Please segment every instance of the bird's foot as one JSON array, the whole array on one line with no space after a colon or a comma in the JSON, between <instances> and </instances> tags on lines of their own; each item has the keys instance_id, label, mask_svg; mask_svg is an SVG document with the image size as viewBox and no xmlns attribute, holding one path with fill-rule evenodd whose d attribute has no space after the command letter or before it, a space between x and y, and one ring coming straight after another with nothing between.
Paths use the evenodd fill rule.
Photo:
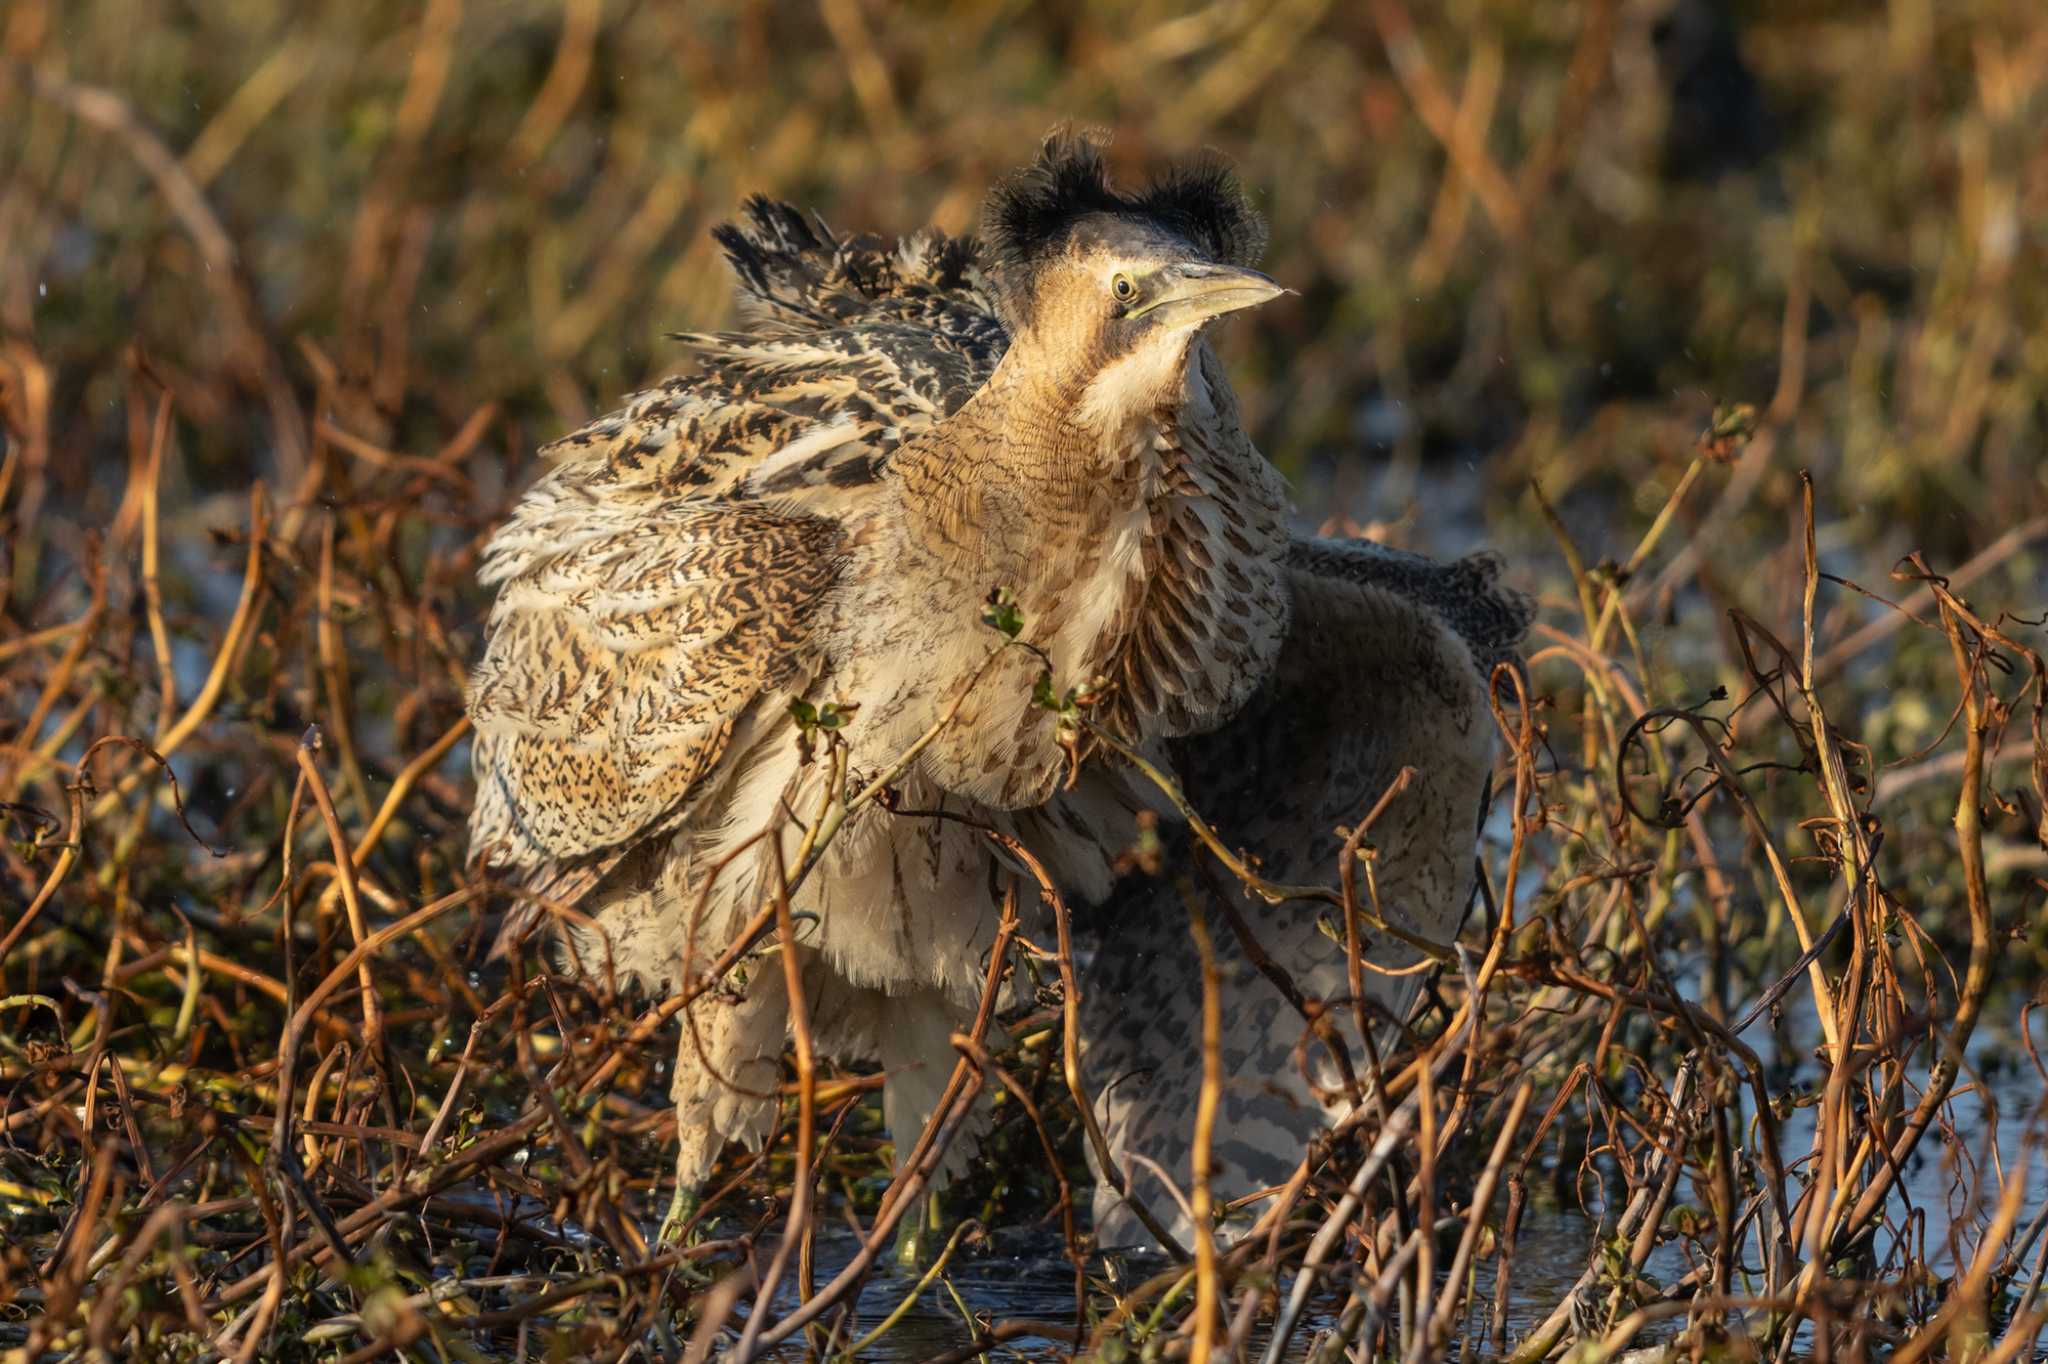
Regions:
<instances>
[{"instance_id":1,"label":"bird's foot","mask_svg":"<svg viewBox=\"0 0 2048 1364\"><path fill-rule=\"evenodd\" d=\"M701 1206L701 1193L691 1184L678 1179L676 1189L657 1234L657 1245L663 1247L694 1244L702 1234L702 1227L691 1227L688 1241L683 1240L684 1229L691 1224Z\"/></svg>"},{"instance_id":2,"label":"bird's foot","mask_svg":"<svg viewBox=\"0 0 2048 1364\"><path fill-rule=\"evenodd\" d=\"M924 1269L946 1238L946 1228L938 1194L932 1192L906 1213L898 1228L895 1251L898 1270L914 1275Z\"/></svg>"}]
</instances>

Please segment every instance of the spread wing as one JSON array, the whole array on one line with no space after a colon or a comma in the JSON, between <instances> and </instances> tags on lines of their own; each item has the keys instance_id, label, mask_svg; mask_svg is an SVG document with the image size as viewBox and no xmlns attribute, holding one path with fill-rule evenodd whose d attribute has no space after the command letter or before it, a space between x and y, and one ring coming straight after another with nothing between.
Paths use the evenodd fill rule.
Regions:
<instances>
[{"instance_id":1,"label":"spread wing","mask_svg":"<svg viewBox=\"0 0 2048 1364\"><path fill-rule=\"evenodd\" d=\"M1520 664L1520 648L1534 619L1535 603L1524 593L1500 581L1504 563L1495 553L1481 553L1450 561L1440 561L1364 539L1298 538L1288 547L1288 566L1314 576L1381 588L1436 615L1465 641L1478 665L1489 677L1497 663Z\"/></svg>"},{"instance_id":2,"label":"spread wing","mask_svg":"<svg viewBox=\"0 0 2048 1364\"><path fill-rule=\"evenodd\" d=\"M544 898L572 904L644 839L684 826L722 784L735 738L754 717L801 693L823 662L816 617L846 558L842 517L858 503L898 444L964 402L999 360L1006 339L978 292L969 244L931 233L891 250L870 239L841 242L784 206L754 200L743 222L720 230L755 332L684 336L701 358L698 372L670 380L543 450L556 466L529 491L486 549L480 579L498 591L468 698L478 790L470 827L472 855ZM507 920L506 939L524 930L541 910L529 903Z\"/></svg>"},{"instance_id":3,"label":"spread wing","mask_svg":"<svg viewBox=\"0 0 2048 1364\"><path fill-rule=\"evenodd\" d=\"M1193 804L1260 858L1264 874L1285 881L1328 882L1343 844L1336 829L1370 808L1405 765L1417 778L1375 824L1375 895L1390 918L1440 941L1455 935L1469 901L1473 848L1495 741L1485 687L1496 662L1513 662L1530 619L1529 601L1497 582L1498 564L1483 556L1444 563L1363 541L1299 540L1289 550L1293 624L1273 674L1237 717L1211 734L1174 741L1172 758ZM1186 895L1173 877L1128 880L1078 928L1092 948L1082 976L1080 1022L1106 1139L1121 1163L1142 1155L1184 1185L1192 1160L1188 1119L1202 1085L1200 1047L1203 967L1188 936ZM1349 997L1347 962L1312 906L1267 906L1216 878L1205 882L1219 980L1224 1071L1223 1120L1214 1135L1215 1189L1225 1199L1285 1181L1327 1116L1317 1089L1339 1083L1319 1048L1306 1049L1317 1086L1304 1081L1296 1051L1306 1029L1298 1010L1266 973L1277 966L1294 992L1328 1002ZM1366 974L1364 983L1371 1014L1398 1025L1411 1010L1421 977ZM1147 1239L1130 1211L1101 1184L1096 1201L1097 1240L1106 1247ZM1395 941L1366 949L1381 967L1405 966L1416 954ZM1226 898L1265 958L1260 966L1217 906ZM1344 1008L1333 1012L1354 1062L1365 1055ZM1162 1212L1177 1237L1193 1232L1168 1206Z\"/></svg>"}]
</instances>

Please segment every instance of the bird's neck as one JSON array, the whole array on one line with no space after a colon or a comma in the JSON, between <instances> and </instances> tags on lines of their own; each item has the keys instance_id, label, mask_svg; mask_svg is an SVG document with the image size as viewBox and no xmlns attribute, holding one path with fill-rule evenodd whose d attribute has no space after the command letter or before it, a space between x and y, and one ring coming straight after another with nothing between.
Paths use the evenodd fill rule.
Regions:
<instances>
[{"instance_id":1,"label":"bird's neck","mask_svg":"<svg viewBox=\"0 0 2048 1364\"><path fill-rule=\"evenodd\" d=\"M869 582L884 594L914 594L936 633L968 646L930 649L932 694L955 698L982 687L922 760L940 786L1012 809L1045 798L1065 767L1054 726L1028 707L1032 681L1043 664L1061 688L1100 681L1101 722L1135 740L1203 732L1233 711L1265 677L1286 624L1284 486L1244 436L1234 403L1211 354L1197 347L1194 373L1165 401L1105 425L1101 386L1073 392L1033 383L1029 373L996 377L951 417L893 454L887 472L896 497L879 529ZM992 587L1013 592L1032 655L1014 653L985 680L981 631L964 629ZM1011 737L993 748L984 739L995 732Z\"/></svg>"},{"instance_id":2,"label":"bird's neck","mask_svg":"<svg viewBox=\"0 0 2048 1364\"><path fill-rule=\"evenodd\" d=\"M999 577L1038 565L1059 566L1118 519L1141 513L1148 493L1144 455L1162 418L1177 404L1181 383L1165 385L1158 402L1105 407L1085 382L1066 380L1017 358L1015 347L978 392L926 436L903 447L891 460L907 520L929 550Z\"/></svg>"}]
</instances>

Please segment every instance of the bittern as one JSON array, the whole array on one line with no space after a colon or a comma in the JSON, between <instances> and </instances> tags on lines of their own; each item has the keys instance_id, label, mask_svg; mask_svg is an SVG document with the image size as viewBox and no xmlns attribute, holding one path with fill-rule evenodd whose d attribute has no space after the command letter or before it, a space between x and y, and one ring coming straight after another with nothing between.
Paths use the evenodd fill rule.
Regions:
<instances>
[{"instance_id":1,"label":"bittern","mask_svg":"<svg viewBox=\"0 0 2048 1364\"><path fill-rule=\"evenodd\" d=\"M1336 885L1343 827L1356 824L1412 769L1370 829L1374 874L1355 878L1354 898L1406 934L1440 943L1454 936L1470 902L1478 824L1496 742L1488 692L1500 664L1514 667L1533 605L1500 581L1501 563L1489 554L1443 563L1362 540L1294 538L1284 554L1290 623L1273 672L1222 729L1169 742L1165 754L1191 803L1232 843L1256 854L1268 881ZM1364 931L1361 1007L1351 1007L1351 968L1329 906L1306 901L1271 905L1213 868L1198 881L1220 970L1222 1094L1212 1150L1211 1192L1219 1203L1286 1181L1316 1134L1361 1099L1370 1055L1391 1045L1420 988L1419 951L1394 934ZM1186 1188L1202 1074L1202 967L1188 927L1183 870L1202 865L1186 834L1169 832L1166 874L1124 878L1077 920L1077 941L1085 948L1079 1021L1088 1085L1111 1160L1142 1192L1154 1167ZM969 337L998 351L1006 339L970 245L926 233L895 245L868 237L840 240L789 206L754 200L744 223L721 232L759 326L829 332L857 321ZM892 988L820 981L809 1000L839 1059L875 1059L910 1013ZM1102 1245L1149 1243L1153 1238L1109 1179L1097 1181L1095 1234ZM975 370L935 375L928 401L943 411L963 401ZM1186 1247L1193 1230L1171 1196L1145 1199L1162 1230ZM1130 841L1131 823L1086 811L1103 846L1120 850ZM1331 1038L1305 1045L1300 1005L1317 1001ZM928 1013L927 1057L943 1057L942 1016ZM778 1030L759 1039L770 1059L784 1042ZM1077 812L1055 799L1058 819Z\"/></svg>"},{"instance_id":2,"label":"bittern","mask_svg":"<svg viewBox=\"0 0 2048 1364\"><path fill-rule=\"evenodd\" d=\"M984 825L1022 836L1083 895L1107 891L1115 823L1137 803L1118 768L1093 760L1045 691L1088 694L1100 731L1144 753L1226 721L1267 678L1288 623L1283 483L1242 432L1233 393L1203 335L1215 320L1282 292L1251 265L1263 245L1263 222L1220 162L1200 160L1132 193L1112 187L1096 143L1062 133L989 196L982 245L927 234L897 252L838 255L793 215L757 201L749 225L720 233L750 299L744 331L686 336L703 362L545 449L552 466L486 547L480 578L498 590L469 697L478 793L471 821L472 854L525 891L499 942L516 941L549 906L579 906L585 926L567 934L576 961L651 988L671 988L699 970L786 884L806 925L797 965L827 1054L872 1051L888 1070L885 1117L898 1136L918 1129L949 1069L948 1035L978 996L1000 906ZM690 1014L672 1088L680 1119L679 1193L697 1184L724 1141L765 1135L789 1016L782 970L757 966ZM901 814L843 797L885 777ZM870 272L862 280L807 277L818 261ZM812 747L829 726L830 762Z\"/></svg>"}]
</instances>

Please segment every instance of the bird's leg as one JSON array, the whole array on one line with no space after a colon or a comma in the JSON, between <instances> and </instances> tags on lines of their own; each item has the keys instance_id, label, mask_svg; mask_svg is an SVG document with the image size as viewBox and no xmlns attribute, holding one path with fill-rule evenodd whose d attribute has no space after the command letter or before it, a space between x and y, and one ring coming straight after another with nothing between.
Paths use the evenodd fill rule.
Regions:
<instances>
[{"instance_id":1,"label":"bird's leg","mask_svg":"<svg viewBox=\"0 0 2048 1364\"><path fill-rule=\"evenodd\" d=\"M884 1073L883 1101L885 1124L897 1149L897 1168L938 1113L952 1069L946 1062L958 1006L940 991L920 988L888 999L878 1052ZM940 1197L947 1186L965 1173L976 1152L989 1117L985 1102L977 1103L966 1121L952 1133L952 1143L933 1167L925 1194L914 1207L906 1208L897 1233L896 1254L900 1268L918 1268L944 1245L951 1230ZM1000 1046L1001 1036L991 1036L991 1044Z\"/></svg>"},{"instance_id":2,"label":"bird's leg","mask_svg":"<svg viewBox=\"0 0 2048 1364\"><path fill-rule=\"evenodd\" d=\"M708 994L683 1011L670 1093L677 1115L676 1190L659 1234L665 1243L677 1236L697 1209L699 1196L724 1145L729 1139L757 1149L772 1128L777 1109L774 1086L777 1064L787 1032L788 1006L779 962L754 960L743 980L735 972L734 989L742 992L736 999L724 991Z\"/></svg>"},{"instance_id":3,"label":"bird's leg","mask_svg":"<svg viewBox=\"0 0 2048 1364\"><path fill-rule=\"evenodd\" d=\"M703 1186L721 1143L700 1091L701 1071L686 1019L671 1084L671 1097L677 1112L677 1148L674 1171L675 1189L657 1235L658 1245L676 1245L701 1206ZM702 1229L692 1230L692 1243Z\"/></svg>"},{"instance_id":4,"label":"bird's leg","mask_svg":"<svg viewBox=\"0 0 2048 1364\"><path fill-rule=\"evenodd\" d=\"M661 1224L656 1238L657 1246L679 1245L683 1228L690 1223L701 1205L701 1192L686 1179L684 1169L687 1157L679 1150L676 1168L676 1185L667 1211Z\"/></svg>"},{"instance_id":5,"label":"bird's leg","mask_svg":"<svg viewBox=\"0 0 2048 1364\"><path fill-rule=\"evenodd\" d=\"M659 1245L679 1244L684 1229L694 1218L702 1204L702 1187L716 1152L716 1136L704 1121L700 1106L694 1102L678 1105L678 1146L675 1163L675 1189L657 1236ZM699 1228L692 1231L691 1244L701 1232Z\"/></svg>"},{"instance_id":6,"label":"bird's leg","mask_svg":"<svg viewBox=\"0 0 2048 1364\"><path fill-rule=\"evenodd\" d=\"M925 1218L925 1209L921 1206L905 1215L897 1230L895 1249L895 1258L899 1271L908 1273L917 1270Z\"/></svg>"}]
</instances>

